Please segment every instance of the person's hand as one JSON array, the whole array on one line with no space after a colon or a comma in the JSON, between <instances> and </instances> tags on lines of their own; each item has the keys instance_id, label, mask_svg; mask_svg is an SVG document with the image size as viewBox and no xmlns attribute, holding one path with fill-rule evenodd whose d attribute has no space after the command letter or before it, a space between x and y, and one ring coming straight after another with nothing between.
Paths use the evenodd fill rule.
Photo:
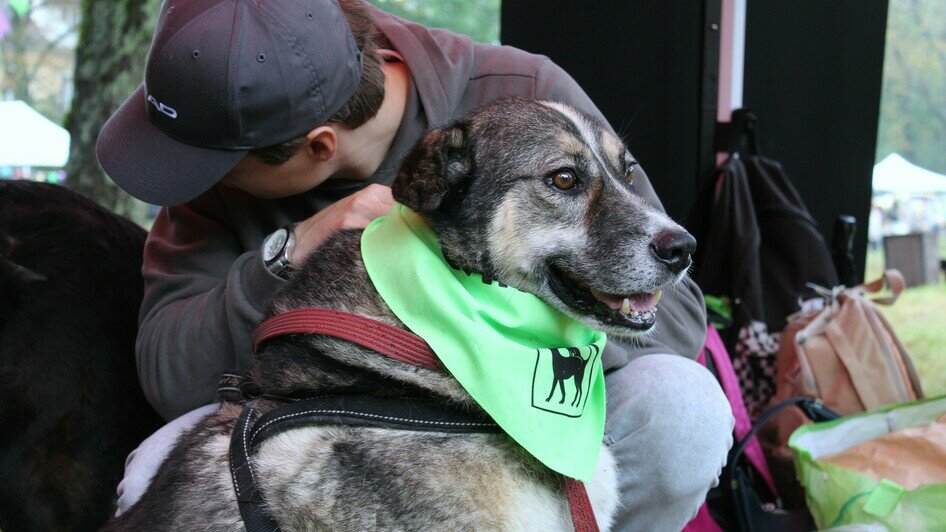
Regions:
<instances>
[{"instance_id":1,"label":"person's hand","mask_svg":"<svg viewBox=\"0 0 946 532\"><path fill-rule=\"evenodd\" d=\"M298 265L313 251L323 244L334 233L348 229L362 229L375 219L386 214L394 202L390 187L377 184L371 184L365 188L336 202L295 226L293 230L295 241L289 257L290 264Z\"/></svg>"}]
</instances>

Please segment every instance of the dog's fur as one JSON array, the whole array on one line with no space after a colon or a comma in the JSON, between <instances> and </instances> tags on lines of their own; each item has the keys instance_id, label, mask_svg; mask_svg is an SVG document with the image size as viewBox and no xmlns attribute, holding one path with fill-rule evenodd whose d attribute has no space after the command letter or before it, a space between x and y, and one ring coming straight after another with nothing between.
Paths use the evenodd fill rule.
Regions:
<instances>
[{"instance_id":1,"label":"dog's fur","mask_svg":"<svg viewBox=\"0 0 946 532\"><path fill-rule=\"evenodd\" d=\"M395 199L422 213L439 235L445 256L456 268L482 273L484 277L536 295L593 327L624 336L639 332L553 285L574 279L611 294L652 292L677 282L685 272L672 271L654 258L650 245L656 235L680 228L637 196L625 176L633 161L623 144L591 119L564 105L510 99L488 107L448 127L429 133L406 159L393 188ZM559 478L503 434L449 434L335 426L290 429L266 441L253 460L269 509L283 529L357 530L370 529L569 529L572 522ZM251 373L263 392L277 395L364 392L382 395L419 394L476 411L478 405L448 373L406 365L341 340L314 335L296 335L270 340L257 355ZM228 444L240 406L227 404L182 437L140 501L111 525L112 529L234 529L241 523L228 466ZM314 253L274 301L267 315L305 307L340 309L403 327L374 289L360 257L360 230L340 233ZM614 460L603 446L594 480L587 487L600 526L607 528L617 500ZM574 168L581 186L566 193L553 187L549 177L562 168Z\"/></svg>"},{"instance_id":2,"label":"dog's fur","mask_svg":"<svg viewBox=\"0 0 946 532\"><path fill-rule=\"evenodd\" d=\"M23 181L1 181L0 190L0 444L0 530L98 530L114 513L115 486L121 478L126 455L162 422L143 397L135 370L134 345L143 284L141 270L145 230L63 187Z\"/></svg>"}]
</instances>

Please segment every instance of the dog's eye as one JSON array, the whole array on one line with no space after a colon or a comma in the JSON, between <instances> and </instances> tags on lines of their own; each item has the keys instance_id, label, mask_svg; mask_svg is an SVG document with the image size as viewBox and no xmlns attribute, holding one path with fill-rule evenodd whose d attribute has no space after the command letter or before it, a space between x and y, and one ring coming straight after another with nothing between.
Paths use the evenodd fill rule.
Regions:
<instances>
[{"instance_id":1,"label":"dog's eye","mask_svg":"<svg viewBox=\"0 0 946 532\"><path fill-rule=\"evenodd\" d=\"M577 179L572 171L568 170L558 170L551 177L551 184L561 190L570 190L576 186Z\"/></svg>"},{"instance_id":2,"label":"dog's eye","mask_svg":"<svg viewBox=\"0 0 946 532\"><path fill-rule=\"evenodd\" d=\"M632 186L634 185L635 171L637 164L636 162L631 162L633 163L629 164L625 172L625 178L628 183Z\"/></svg>"}]
</instances>

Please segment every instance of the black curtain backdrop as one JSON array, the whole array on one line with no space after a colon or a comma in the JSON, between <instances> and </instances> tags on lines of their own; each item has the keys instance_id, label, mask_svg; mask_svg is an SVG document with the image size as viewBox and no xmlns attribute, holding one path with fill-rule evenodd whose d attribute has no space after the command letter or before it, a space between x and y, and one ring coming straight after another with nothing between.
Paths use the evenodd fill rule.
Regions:
<instances>
[{"instance_id":1,"label":"black curtain backdrop","mask_svg":"<svg viewBox=\"0 0 946 532\"><path fill-rule=\"evenodd\" d=\"M874 164L882 82L882 73L888 0L748 0L747 21L744 104L759 114L758 136L762 153L782 163L820 227L822 234L830 238L834 220L840 213L855 216L858 226L855 242L855 260L858 276L862 276L867 243L867 219L870 207L872 168Z\"/></svg>"},{"instance_id":2,"label":"black curtain backdrop","mask_svg":"<svg viewBox=\"0 0 946 532\"><path fill-rule=\"evenodd\" d=\"M701 179L705 178L711 164L716 98L716 75L720 0L669 2L662 0L504 0L502 7L501 42L548 56L568 71L586 90L644 166L669 214L680 221L687 215ZM853 214L859 225L854 256L862 275L879 109L887 7L887 0L748 0L744 103L759 114L758 136L763 153L782 162L828 240L837 214Z\"/></svg>"},{"instance_id":3,"label":"black curtain backdrop","mask_svg":"<svg viewBox=\"0 0 946 532\"><path fill-rule=\"evenodd\" d=\"M506 0L501 7L501 39L503 43L548 56L573 76L586 91L644 167L665 207L674 218L680 219L687 214L695 195L701 142L701 96L704 5L702 1L670 2L663 0L638 1Z\"/></svg>"}]
</instances>

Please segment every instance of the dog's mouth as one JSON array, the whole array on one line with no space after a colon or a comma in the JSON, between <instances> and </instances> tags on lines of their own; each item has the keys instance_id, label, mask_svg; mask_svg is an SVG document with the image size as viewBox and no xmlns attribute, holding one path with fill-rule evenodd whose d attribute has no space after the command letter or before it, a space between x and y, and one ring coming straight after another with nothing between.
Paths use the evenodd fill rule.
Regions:
<instances>
[{"instance_id":1,"label":"dog's mouth","mask_svg":"<svg viewBox=\"0 0 946 532\"><path fill-rule=\"evenodd\" d=\"M661 291L620 294L606 293L593 288L583 281L559 268L552 266L549 285L555 295L564 303L579 313L592 315L605 324L643 331L649 330L656 322L657 304L661 296Z\"/></svg>"}]
</instances>

